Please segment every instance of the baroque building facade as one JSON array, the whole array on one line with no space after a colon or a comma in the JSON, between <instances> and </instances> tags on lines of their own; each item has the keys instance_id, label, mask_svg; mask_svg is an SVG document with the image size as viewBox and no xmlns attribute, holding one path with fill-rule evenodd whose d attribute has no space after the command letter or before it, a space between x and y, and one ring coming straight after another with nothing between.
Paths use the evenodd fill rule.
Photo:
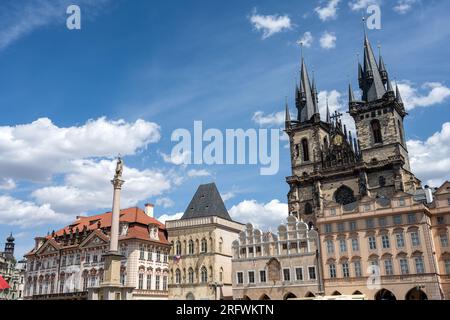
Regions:
<instances>
[{"instance_id":1,"label":"baroque building facade","mask_svg":"<svg viewBox=\"0 0 450 320\"><path fill-rule=\"evenodd\" d=\"M166 222L166 227L172 247L170 265L169 299L182 300L211 300L232 299L232 272L231 268L232 252L232 243L238 238L238 234L244 229L244 225L232 220L214 183L200 185L181 219Z\"/></svg>"},{"instance_id":2,"label":"baroque building facade","mask_svg":"<svg viewBox=\"0 0 450 320\"><path fill-rule=\"evenodd\" d=\"M350 84L348 89L349 107L348 112L355 123L356 133L348 131L341 119L342 114L336 112L331 116L327 105L326 121L321 120L318 105L318 97L315 79L311 83L304 58L301 62L300 83L296 88L295 96L298 115L296 120L292 120L287 104L285 128L290 140L292 174L286 180L289 186L288 200L289 214L308 223L309 227L318 230L320 237L321 259L325 291L325 295L364 295L369 299L450 299L448 286L450 266L448 246L448 223L450 206L448 182L436 190L422 186L411 170L404 129L404 121L407 114L399 89L393 87L382 56L376 59L369 40L366 34L364 40L364 62L358 64L358 81L363 96L357 99Z\"/></svg>"},{"instance_id":3,"label":"baroque building facade","mask_svg":"<svg viewBox=\"0 0 450 320\"><path fill-rule=\"evenodd\" d=\"M109 248L111 225L111 212L98 215L85 217L79 217L71 224L45 237L36 237L35 242L35 247L25 255L27 262L27 268L25 278L25 298L38 300L47 299L87 299L89 289L98 288L102 283L105 270L104 254ZM170 247L165 226L153 217L153 205L147 204L145 210L136 207L120 210L119 247L119 252L122 256L120 272L120 282L123 286L132 287L132 299L167 299L168 293L168 259Z\"/></svg>"},{"instance_id":4,"label":"baroque building facade","mask_svg":"<svg viewBox=\"0 0 450 320\"><path fill-rule=\"evenodd\" d=\"M252 223L246 224L246 229L239 234L239 239L233 242L233 258L232 262L233 288L233 298L239 300L284 300L302 297L313 297L323 291L323 282L321 278L319 254L320 247L318 233L314 230L309 228L307 224L293 216L288 216L286 224L279 225L277 234L262 231L253 227Z\"/></svg>"}]
</instances>

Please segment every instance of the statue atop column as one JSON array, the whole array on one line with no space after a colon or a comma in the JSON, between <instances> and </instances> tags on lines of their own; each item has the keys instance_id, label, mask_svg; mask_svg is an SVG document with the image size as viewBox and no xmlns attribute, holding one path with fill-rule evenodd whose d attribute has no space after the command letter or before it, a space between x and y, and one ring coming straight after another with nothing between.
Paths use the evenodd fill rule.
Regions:
<instances>
[{"instance_id":1,"label":"statue atop column","mask_svg":"<svg viewBox=\"0 0 450 320\"><path fill-rule=\"evenodd\" d=\"M123 159L122 161L120 154L117 161L115 173L114 180L120 179L122 178L123 168Z\"/></svg>"}]
</instances>

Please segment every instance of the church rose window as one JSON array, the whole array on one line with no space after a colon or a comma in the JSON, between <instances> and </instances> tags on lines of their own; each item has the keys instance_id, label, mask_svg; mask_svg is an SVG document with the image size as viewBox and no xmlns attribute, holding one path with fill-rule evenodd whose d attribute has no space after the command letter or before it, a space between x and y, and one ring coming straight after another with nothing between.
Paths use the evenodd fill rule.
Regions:
<instances>
[{"instance_id":1,"label":"church rose window","mask_svg":"<svg viewBox=\"0 0 450 320\"><path fill-rule=\"evenodd\" d=\"M335 196L335 201L340 204L344 205L352 203L356 201L355 197L354 196L353 190L346 186L342 186L336 191Z\"/></svg>"}]
</instances>

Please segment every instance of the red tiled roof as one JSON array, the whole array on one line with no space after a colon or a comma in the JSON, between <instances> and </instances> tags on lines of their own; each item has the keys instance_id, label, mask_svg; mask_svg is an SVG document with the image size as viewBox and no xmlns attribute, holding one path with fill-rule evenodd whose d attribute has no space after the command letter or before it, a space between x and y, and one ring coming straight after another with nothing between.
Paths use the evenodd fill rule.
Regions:
<instances>
[{"instance_id":1,"label":"red tiled roof","mask_svg":"<svg viewBox=\"0 0 450 320\"><path fill-rule=\"evenodd\" d=\"M102 214L91 216L83 217L79 217L76 221L69 225L55 232L55 236L62 236L65 230L68 235L70 232L71 227L74 232L77 227L80 233L86 225L88 231L98 229L98 221L100 221L101 228L106 228L111 227L112 214L111 212L107 212ZM158 225L159 229L165 230L165 226L160 222L157 219L147 216L143 210L139 208L135 207L121 210L120 221L121 222L135 223L139 224L148 225L153 224ZM49 239L53 237L50 235L45 238Z\"/></svg>"}]
</instances>

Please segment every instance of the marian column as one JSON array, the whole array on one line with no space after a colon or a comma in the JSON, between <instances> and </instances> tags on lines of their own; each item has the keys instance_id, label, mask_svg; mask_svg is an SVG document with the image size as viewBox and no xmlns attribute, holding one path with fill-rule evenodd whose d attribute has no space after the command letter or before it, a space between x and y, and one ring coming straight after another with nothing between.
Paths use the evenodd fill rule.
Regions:
<instances>
[{"instance_id":1,"label":"marian column","mask_svg":"<svg viewBox=\"0 0 450 320\"><path fill-rule=\"evenodd\" d=\"M89 300L128 300L132 298L132 293L133 287L129 287L122 285L120 280L121 268L121 262L124 257L118 253L119 228L120 212L120 206L121 188L125 181L121 179L123 171L123 160L119 157L116 168L114 179L111 181L113 185L113 194L112 217L110 236L110 247L108 252L104 254L104 280L98 288L89 288Z\"/></svg>"}]
</instances>

